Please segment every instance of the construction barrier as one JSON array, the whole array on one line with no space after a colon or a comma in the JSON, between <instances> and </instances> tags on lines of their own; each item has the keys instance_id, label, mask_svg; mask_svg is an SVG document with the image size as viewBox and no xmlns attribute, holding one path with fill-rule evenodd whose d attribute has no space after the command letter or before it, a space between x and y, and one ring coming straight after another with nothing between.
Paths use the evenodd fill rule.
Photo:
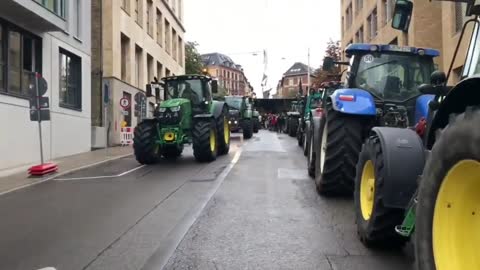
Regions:
<instances>
[{"instance_id":1,"label":"construction barrier","mask_svg":"<svg viewBox=\"0 0 480 270\"><path fill-rule=\"evenodd\" d=\"M129 127L122 127L120 131L120 140L121 146L126 146L133 145L133 128Z\"/></svg>"}]
</instances>

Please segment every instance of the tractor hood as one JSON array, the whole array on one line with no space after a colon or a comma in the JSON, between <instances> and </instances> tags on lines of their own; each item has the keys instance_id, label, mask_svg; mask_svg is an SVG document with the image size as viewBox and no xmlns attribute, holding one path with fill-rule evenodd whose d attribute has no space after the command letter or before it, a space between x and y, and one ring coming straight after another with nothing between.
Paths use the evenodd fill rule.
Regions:
<instances>
[{"instance_id":1,"label":"tractor hood","mask_svg":"<svg viewBox=\"0 0 480 270\"><path fill-rule=\"evenodd\" d=\"M172 99L161 102L160 107L161 108L168 108L177 107L187 103L190 103L190 100L182 98L175 98L177 99Z\"/></svg>"}]
</instances>

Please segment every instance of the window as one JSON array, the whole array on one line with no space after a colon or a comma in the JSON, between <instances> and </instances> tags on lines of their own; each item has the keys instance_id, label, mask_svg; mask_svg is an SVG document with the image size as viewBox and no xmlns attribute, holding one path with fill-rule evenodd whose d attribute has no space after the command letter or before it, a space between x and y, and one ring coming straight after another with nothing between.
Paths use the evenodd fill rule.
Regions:
<instances>
[{"instance_id":1,"label":"window","mask_svg":"<svg viewBox=\"0 0 480 270\"><path fill-rule=\"evenodd\" d=\"M81 5L82 1L80 0L74 0L75 13L74 11L73 14L72 21L74 25L73 34L73 36L79 38L81 37L81 25L82 9Z\"/></svg>"},{"instance_id":2,"label":"window","mask_svg":"<svg viewBox=\"0 0 480 270\"><path fill-rule=\"evenodd\" d=\"M147 69L148 83L152 81L155 75L154 74L154 60L152 56L148 54L147 55Z\"/></svg>"},{"instance_id":3,"label":"window","mask_svg":"<svg viewBox=\"0 0 480 270\"><path fill-rule=\"evenodd\" d=\"M157 78L159 81L162 77L163 79L163 65L159 62L157 62Z\"/></svg>"},{"instance_id":4,"label":"window","mask_svg":"<svg viewBox=\"0 0 480 270\"><path fill-rule=\"evenodd\" d=\"M143 27L143 24L142 19L143 21L142 14L143 11L142 6L143 0L135 0L135 20L140 27Z\"/></svg>"},{"instance_id":5,"label":"window","mask_svg":"<svg viewBox=\"0 0 480 270\"><path fill-rule=\"evenodd\" d=\"M363 43L364 41L364 30L362 25L357 32L355 36L355 39L357 43Z\"/></svg>"},{"instance_id":6,"label":"window","mask_svg":"<svg viewBox=\"0 0 480 270\"><path fill-rule=\"evenodd\" d=\"M65 0L34 0L37 2L42 5L46 8L53 12L62 17L65 17Z\"/></svg>"},{"instance_id":7,"label":"window","mask_svg":"<svg viewBox=\"0 0 480 270\"><path fill-rule=\"evenodd\" d=\"M172 55L174 60L177 61L178 57L178 53L177 48L178 39L176 31L173 28L172 30Z\"/></svg>"},{"instance_id":8,"label":"window","mask_svg":"<svg viewBox=\"0 0 480 270\"><path fill-rule=\"evenodd\" d=\"M136 45L135 54L135 86L138 86L136 87L141 88L142 82L142 77L141 79L143 63L142 59L142 55L143 53L141 48L137 46Z\"/></svg>"},{"instance_id":9,"label":"window","mask_svg":"<svg viewBox=\"0 0 480 270\"><path fill-rule=\"evenodd\" d=\"M156 30L157 42L159 45L163 47L163 18L162 14L158 9L157 11L157 15L156 22L157 26Z\"/></svg>"},{"instance_id":10,"label":"window","mask_svg":"<svg viewBox=\"0 0 480 270\"><path fill-rule=\"evenodd\" d=\"M170 24L166 19L165 22L165 48L166 52L170 54L171 50L171 37L170 28Z\"/></svg>"},{"instance_id":11,"label":"window","mask_svg":"<svg viewBox=\"0 0 480 270\"><path fill-rule=\"evenodd\" d=\"M177 9L177 2L178 1L174 0L172 2L172 9L174 13L174 15Z\"/></svg>"},{"instance_id":12,"label":"window","mask_svg":"<svg viewBox=\"0 0 480 270\"><path fill-rule=\"evenodd\" d=\"M130 0L121 0L121 8L129 14L130 12Z\"/></svg>"},{"instance_id":13,"label":"window","mask_svg":"<svg viewBox=\"0 0 480 270\"><path fill-rule=\"evenodd\" d=\"M349 29L352 23L353 18L352 11L352 4L351 2L347 8L346 13L346 26L345 24L346 29Z\"/></svg>"},{"instance_id":14,"label":"window","mask_svg":"<svg viewBox=\"0 0 480 270\"><path fill-rule=\"evenodd\" d=\"M121 35L121 78L124 82L128 82L129 80L130 55L130 42L129 38L122 34Z\"/></svg>"},{"instance_id":15,"label":"window","mask_svg":"<svg viewBox=\"0 0 480 270\"><path fill-rule=\"evenodd\" d=\"M462 30L464 22L466 21L466 15L465 17L466 11L466 3L456 2L454 8L455 12L454 16L455 20L455 33L459 32Z\"/></svg>"},{"instance_id":16,"label":"window","mask_svg":"<svg viewBox=\"0 0 480 270\"><path fill-rule=\"evenodd\" d=\"M383 10L382 9L383 20L383 24L385 24L391 20L392 19L394 6L393 0L382 0L383 4L382 2Z\"/></svg>"},{"instance_id":17,"label":"window","mask_svg":"<svg viewBox=\"0 0 480 270\"><path fill-rule=\"evenodd\" d=\"M370 40L374 39L377 35L377 10L376 7L368 17L367 19L368 27L368 34L369 40Z\"/></svg>"},{"instance_id":18,"label":"window","mask_svg":"<svg viewBox=\"0 0 480 270\"><path fill-rule=\"evenodd\" d=\"M147 33L151 36L153 36L153 13L152 15L153 9L153 2L150 0L148 0L147 3Z\"/></svg>"},{"instance_id":19,"label":"window","mask_svg":"<svg viewBox=\"0 0 480 270\"><path fill-rule=\"evenodd\" d=\"M171 71L167 68L165 72L165 76L168 77L171 75Z\"/></svg>"},{"instance_id":20,"label":"window","mask_svg":"<svg viewBox=\"0 0 480 270\"><path fill-rule=\"evenodd\" d=\"M181 37L178 37L178 45L179 57L178 61L183 68L184 62L184 46L183 41Z\"/></svg>"},{"instance_id":21,"label":"window","mask_svg":"<svg viewBox=\"0 0 480 270\"><path fill-rule=\"evenodd\" d=\"M60 106L65 107L77 109L81 109L82 105L81 70L81 59L77 56L60 48L60 66Z\"/></svg>"},{"instance_id":22,"label":"window","mask_svg":"<svg viewBox=\"0 0 480 270\"><path fill-rule=\"evenodd\" d=\"M41 72L41 66L42 44L40 39L16 27L0 21L0 91L6 93L18 96L22 96L26 97L28 93L27 88L35 72Z\"/></svg>"},{"instance_id":23,"label":"window","mask_svg":"<svg viewBox=\"0 0 480 270\"><path fill-rule=\"evenodd\" d=\"M363 0L357 0L355 1L356 5L356 9L355 14L359 14L358 13L363 7Z\"/></svg>"},{"instance_id":24,"label":"window","mask_svg":"<svg viewBox=\"0 0 480 270\"><path fill-rule=\"evenodd\" d=\"M181 22L182 20L182 0L178 0L178 16L180 20Z\"/></svg>"},{"instance_id":25,"label":"window","mask_svg":"<svg viewBox=\"0 0 480 270\"><path fill-rule=\"evenodd\" d=\"M1 24L0 26L0 91L4 91L5 87L4 85L5 83L4 77L6 76L4 74L5 70L4 53L4 47L3 28Z\"/></svg>"}]
</instances>

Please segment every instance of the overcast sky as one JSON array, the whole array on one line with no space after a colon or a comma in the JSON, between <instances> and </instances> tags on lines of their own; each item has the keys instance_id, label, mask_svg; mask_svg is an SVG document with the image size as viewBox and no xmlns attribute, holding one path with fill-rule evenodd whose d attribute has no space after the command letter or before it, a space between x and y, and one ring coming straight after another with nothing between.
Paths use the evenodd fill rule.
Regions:
<instances>
[{"instance_id":1,"label":"overcast sky","mask_svg":"<svg viewBox=\"0 0 480 270\"><path fill-rule=\"evenodd\" d=\"M261 98L261 82L263 71L263 50L267 49L268 59L268 88L275 88L283 73L296 61L307 63L307 50L311 47L311 66L316 68L320 66L324 53L327 41L331 39L336 40L340 39L340 0L184 0L185 12L186 40L199 42L199 53L221 52L228 55L238 64L243 66L246 75ZM250 52L260 51L259 55L253 56Z\"/></svg>"}]
</instances>

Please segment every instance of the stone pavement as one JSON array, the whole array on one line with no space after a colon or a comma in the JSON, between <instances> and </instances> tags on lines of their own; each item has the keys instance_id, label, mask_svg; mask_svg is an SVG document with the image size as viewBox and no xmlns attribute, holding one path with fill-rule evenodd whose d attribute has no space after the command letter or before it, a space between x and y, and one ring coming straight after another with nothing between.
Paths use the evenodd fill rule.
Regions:
<instances>
[{"instance_id":1,"label":"stone pavement","mask_svg":"<svg viewBox=\"0 0 480 270\"><path fill-rule=\"evenodd\" d=\"M93 151L57 159L52 161L58 165L58 171L56 174L52 174L41 177L30 177L27 172L27 168L22 172L0 177L0 195L7 193L29 186L44 182L63 175L82 169L113 160L132 155L133 151L132 147L113 147L106 150L105 149Z\"/></svg>"}]
</instances>

